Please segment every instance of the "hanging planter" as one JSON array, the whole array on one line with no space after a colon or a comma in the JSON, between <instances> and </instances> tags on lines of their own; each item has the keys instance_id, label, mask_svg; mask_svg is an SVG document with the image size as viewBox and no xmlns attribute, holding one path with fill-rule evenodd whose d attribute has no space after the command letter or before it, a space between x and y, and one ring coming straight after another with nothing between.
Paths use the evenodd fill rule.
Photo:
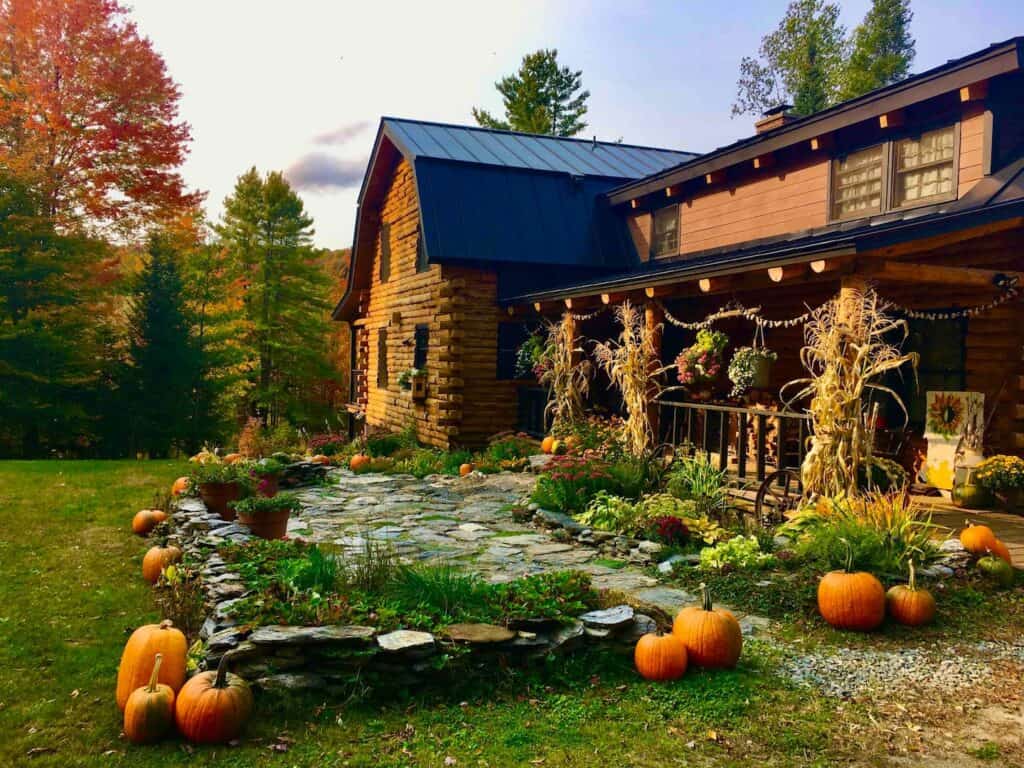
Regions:
<instances>
[{"instance_id":1,"label":"hanging planter","mask_svg":"<svg viewBox=\"0 0 1024 768\"><path fill-rule=\"evenodd\" d=\"M405 391L410 391L413 400L422 400L426 398L426 390L427 378L426 371L422 369L410 368L401 372L398 377L399 388Z\"/></svg>"},{"instance_id":2,"label":"hanging planter","mask_svg":"<svg viewBox=\"0 0 1024 768\"><path fill-rule=\"evenodd\" d=\"M710 392L722 369L722 354L729 341L725 332L703 329L697 332L696 342L681 352L675 360L678 382L693 393Z\"/></svg>"},{"instance_id":3,"label":"hanging planter","mask_svg":"<svg viewBox=\"0 0 1024 768\"><path fill-rule=\"evenodd\" d=\"M730 395L734 397L739 397L751 388L757 389L766 388L769 384L772 364L777 360L777 353L762 347L740 347L735 353L729 365L728 376L733 385Z\"/></svg>"}]
</instances>

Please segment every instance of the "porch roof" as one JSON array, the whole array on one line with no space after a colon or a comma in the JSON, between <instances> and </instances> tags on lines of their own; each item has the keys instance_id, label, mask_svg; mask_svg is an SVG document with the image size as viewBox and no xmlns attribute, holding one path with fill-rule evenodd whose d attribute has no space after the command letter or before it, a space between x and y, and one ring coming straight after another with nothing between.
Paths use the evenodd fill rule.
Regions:
<instances>
[{"instance_id":1,"label":"porch roof","mask_svg":"<svg viewBox=\"0 0 1024 768\"><path fill-rule=\"evenodd\" d=\"M503 305L528 304L605 293L619 293L654 286L723 276L758 269L807 263L825 258L847 256L887 246L964 230L1024 216L1024 159L1023 155L982 180L966 196L954 201L836 223L826 226L648 262L631 270L590 280L565 283L559 287L526 293L498 297Z\"/></svg>"}]
</instances>

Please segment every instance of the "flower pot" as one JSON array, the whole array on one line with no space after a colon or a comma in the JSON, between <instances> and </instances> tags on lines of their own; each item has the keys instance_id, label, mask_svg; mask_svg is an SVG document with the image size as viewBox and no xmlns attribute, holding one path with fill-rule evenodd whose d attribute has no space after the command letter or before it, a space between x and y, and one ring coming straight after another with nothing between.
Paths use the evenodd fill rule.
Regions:
<instances>
[{"instance_id":1,"label":"flower pot","mask_svg":"<svg viewBox=\"0 0 1024 768\"><path fill-rule=\"evenodd\" d=\"M961 484L955 484L952 490L952 500L958 507L968 509L987 509L991 507L994 501L991 494L985 489L973 483L968 482Z\"/></svg>"},{"instance_id":2,"label":"flower pot","mask_svg":"<svg viewBox=\"0 0 1024 768\"><path fill-rule=\"evenodd\" d=\"M277 495L279 488L279 476L275 474L258 474L257 490L260 495L270 498Z\"/></svg>"},{"instance_id":3,"label":"flower pot","mask_svg":"<svg viewBox=\"0 0 1024 768\"><path fill-rule=\"evenodd\" d=\"M200 483L199 488L200 497L209 511L218 514L223 520L235 520L235 512L229 507L230 503L239 499L241 495L241 488L238 482L232 481L230 482L216 482Z\"/></svg>"},{"instance_id":4,"label":"flower pot","mask_svg":"<svg viewBox=\"0 0 1024 768\"><path fill-rule=\"evenodd\" d=\"M283 539L287 532L287 525L292 511L285 509L272 512L263 512L253 515L239 514L239 522L249 527L253 535L263 539Z\"/></svg>"},{"instance_id":5,"label":"flower pot","mask_svg":"<svg viewBox=\"0 0 1024 768\"><path fill-rule=\"evenodd\" d=\"M769 387L772 361L766 357L762 357L758 356L751 359L752 380L749 388L761 389Z\"/></svg>"}]
</instances>

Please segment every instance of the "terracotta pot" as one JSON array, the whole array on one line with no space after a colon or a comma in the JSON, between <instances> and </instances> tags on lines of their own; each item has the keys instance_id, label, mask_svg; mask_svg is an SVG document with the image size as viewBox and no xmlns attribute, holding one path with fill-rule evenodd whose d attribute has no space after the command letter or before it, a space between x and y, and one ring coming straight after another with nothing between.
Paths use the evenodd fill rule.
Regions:
<instances>
[{"instance_id":1,"label":"terracotta pot","mask_svg":"<svg viewBox=\"0 0 1024 768\"><path fill-rule=\"evenodd\" d=\"M241 495L241 488L238 482L231 482L220 482L200 483L199 488L200 497L209 511L218 514L223 520L235 520L234 510L228 504L239 499Z\"/></svg>"},{"instance_id":2,"label":"terracotta pot","mask_svg":"<svg viewBox=\"0 0 1024 768\"><path fill-rule=\"evenodd\" d=\"M273 497L277 495L279 488L279 476L275 474L264 474L259 476L257 487L258 492L265 497Z\"/></svg>"},{"instance_id":3,"label":"terracotta pot","mask_svg":"<svg viewBox=\"0 0 1024 768\"><path fill-rule=\"evenodd\" d=\"M283 539L287 532L287 526L291 511L287 509L273 512L264 512L254 515L239 514L239 522L249 527L253 535L263 539Z\"/></svg>"}]
</instances>

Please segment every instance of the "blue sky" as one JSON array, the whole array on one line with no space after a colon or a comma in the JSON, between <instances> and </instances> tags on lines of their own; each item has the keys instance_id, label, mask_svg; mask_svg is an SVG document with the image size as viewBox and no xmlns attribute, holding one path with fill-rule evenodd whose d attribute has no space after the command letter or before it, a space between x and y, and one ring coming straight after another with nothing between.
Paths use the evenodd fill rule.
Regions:
<instances>
[{"instance_id":1,"label":"blue sky","mask_svg":"<svg viewBox=\"0 0 1024 768\"><path fill-rule=\"evenodd\" d=\"M786 0L755 2L517 2L367 2L295 0L286 3L232 0L128 0L140 31L152 39L183 91L182 116L192 125L194 141L184 172L190 186L208 191L207 208L215 219L237 176L253 165L262 170L289 170L316 222L316 244L341 248L351 243L357 188L371 145L376 124L382 114L472 124L471 106L502 111L493 81L516 69L523 54L541 47L557 47L561 60L584 73L584 86L592 92L585 137L705 152L752 133L753 116L729 117L740 58L756 52L761 36L775 27L787 6ZM915 72L1024 32L1024 1L1000 0L921 2L913 2L917 55ZM843 22L852 29L871 4L865 0L842 1Z\"/></svg>"}]
</instances>

